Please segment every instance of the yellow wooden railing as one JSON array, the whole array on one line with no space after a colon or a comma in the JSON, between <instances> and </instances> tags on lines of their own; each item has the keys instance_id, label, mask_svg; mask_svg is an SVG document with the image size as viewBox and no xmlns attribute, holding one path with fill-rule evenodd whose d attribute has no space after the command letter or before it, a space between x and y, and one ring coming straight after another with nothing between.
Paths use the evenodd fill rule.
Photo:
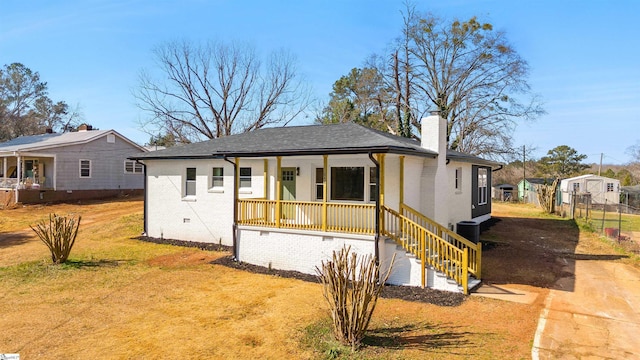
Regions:
<instances>
[{"instance_id":1,"label":"yellow wooden railing","mask_svg":"<svg viewBox=\"0 0 640 360\"><path fill-rule=\"evenodd\" d=\"M468 249L469 257L469 262L468 264L469 272L479 279L481 278L481 267L482 247L481 243L475 244L467 239L445 227L428 218L419 212L404 204L400 205L400 214L410 220L418 224L437 236L443 239L447 242L460 249Z\"/></svg>"},{"instance_id":2,"label":"yellow wooden railing","mask_svg":"<svg viewBox=\"0 0 640 360\"><path fill-rule=\"evenodd\" d=\"M324 208L322 202L294 201L280 201L260 199L238 199L238 224L244 225L320 231L324 229L328 231L358 234L375 234L375 206L368 204L326 203L326 217L323 217ZM327 220L323 225L323 218ZM276 214L280 214L279 218Z\"/></svg>"},{"instance_id":3,"label":"yellow wooden railing","mask_svg":"<svg viewBox=\"0 0 640 360\"><path fill-rule=\"evenodd\" d=\"M461 285L465 293L468 293L468 278L469 248L460 249L418 223L383 205L381 211L383 220L382 223L381 233L391 238L399 244L408 252L412 254L422 262L422 286L425 287L425 265L429 265L454 280Z\"/></svg>"}]
</instances>

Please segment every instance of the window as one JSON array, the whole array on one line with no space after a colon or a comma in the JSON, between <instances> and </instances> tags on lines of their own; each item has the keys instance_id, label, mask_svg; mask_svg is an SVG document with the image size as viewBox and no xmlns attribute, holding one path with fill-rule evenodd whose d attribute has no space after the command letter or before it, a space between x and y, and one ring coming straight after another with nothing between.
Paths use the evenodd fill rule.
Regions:
<instances>
[{"instance_id":1,"label":"window","mask_svg":"<svg viewBox=\"0 0 640 360\"><path fill-rule=\"evenodd\" d=\"M573 183L573 192L580 192L580 183Z\"/></svg>"},{"instance_id":2,"label":"window","mask_svg":"<svg viewBox=\"0 0 640 360\"><path fill-rule=\"evenodd\" d=\"M478 171L478 205L482 205L487 204L488 186L488 172L486 168L479 168Z\"/></svg>"},{"instance_id":3,"label":"window","mask_svg":"<svg viewBox=\"0 0 640 360\"><path fill-rule=\"evenodd\" d=\"M463 168L459 167L455 169L455 189L457 190L461 190L462 186L461 181L462 183L462 169Z\"/></svg>"},{"instance_id":4,"label":"window","mask_svg":"<svg viewBox=\"0 0 640 360\"><path fill-rule=\"evenodd\" d=\"M377 193L377 181L378 183L377 168L375 167L371 167L370 169L369 184L369 199L372 203L376 201Z\"/></svg>"},{"instance_id":5,"label":"window","mask_svg":"<svg viewBox=\"0 0 640 360\"><path fill-rule=\"evenodd\" d=\"M81 178L90 178L91 176L91 160L80 160L80 172L79 174Z\"/></svg>"},{"instance_id":6,"label":"window","mask_svg":"<svg viewBox=\"0 0 640 360\"><path fill-rule=\"evenodd\" d=\"M107 137L107 143L115 143L115 135L113 134L108 134Z\"/></svg>"},{"instance_id":7,"label":"window","mask_svg":"<svg viewBox=\"0 0 640 360\"><path fill-rule=\"evenodd\" d=\"M124 163L124 170L125 174L139 174L143 172L143 168L142 164L136 162L131 160L125 160Z\"/></svg>"},{"instance_id":8,"label":"window","mask_svg":"<svg viewBox=\"0 0 640 360\"><path fill-rule=\"evenodd\" d=\"M212 170L212 177L211 186L212 188L219 187L223 187L224 183L224 168L220 167L213 167Z\"/></svg>"},{"instance_id":9,"label":"window","mask_svg":"<svg viewBox=\"0 0 640 360\"><path fill-rule=\"evenodd\" d=\"M614 190L614 183L608 183L606 184L607 188L606 191L609 192L613 192Z\"/></svg>"},{"instance_id":10,"label":"window","mask_svg":"<svg viewBox=\"0 0 640 360\"><path fill-rule=\"evenodd\" d=\"M185 195L186 196L195 196L196 194L196 168L187 168L186 171Z\"/></svg>"},{"instance_id":11,"label":"window","mask_svg":"<svg viewBox=\"0 0 640 360\"><path fill-rule=\"evenodd\" d=\"M239 185L240 188L250 188L251 186L252 181L251 176L252 169L249 167L242 167L238 170L240 170Z\"/></svg>"},{"instance_id":12,"label":"window","mask_svg":"<svg viewBox=\"0 0 640 360\"><path fill-rule=\"evenodd\" d=\"M331 200L337 200L364 201L364 167L331 167Z\"/></svg>"},{"instance_id":13,"label":"window","mask_svg":"<svg viewBox=\"0 0 640 360\"><path fill-rule=\"evenodd\" d=\"M323 200L324 196L324 182L323 184L324 176L324 168L316 168L315 171L315 192L316 200Z\"/></svg>"}]
</instances>

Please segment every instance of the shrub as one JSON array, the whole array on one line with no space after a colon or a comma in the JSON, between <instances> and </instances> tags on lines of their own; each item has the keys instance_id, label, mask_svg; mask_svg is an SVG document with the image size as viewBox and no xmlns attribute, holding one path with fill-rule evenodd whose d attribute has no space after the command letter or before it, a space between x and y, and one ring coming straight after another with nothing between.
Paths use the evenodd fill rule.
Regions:
<instances>
[{"instance_id":1,"label":"shrub","mask_svg":"<svg viewBox=\"0 0 640 360\"><path fill-rule=\"evenodd\" d=\"M336 339L345 345L350 345L353 350L357 350L369 325L378 298L390 274L395 255L384 278L380 278L380 267L372 256L368 255L359 259L356 253L350 253L350 247L344 247L338 252L334 251L332 260L322 263L321 268L316 268L323 285L323 294L328 303L333 323L333 328Z\"/></svg>"},{"instance_id":2,"label":"shrub","mask_svg":"<svg viewBox=\"0 0 640 360\"><path fill-rule=\"evenodd\" d=\"M80 226L81 216L76 217L72 215L60 216L54 213L49 215L49 219L48 224L44 219L34 226L30 225L31 229L37 234L40 239L49 249L52 256L52 260L54 264L61 264L66 262L73 246Z\"/></svg>"}]
</instances>

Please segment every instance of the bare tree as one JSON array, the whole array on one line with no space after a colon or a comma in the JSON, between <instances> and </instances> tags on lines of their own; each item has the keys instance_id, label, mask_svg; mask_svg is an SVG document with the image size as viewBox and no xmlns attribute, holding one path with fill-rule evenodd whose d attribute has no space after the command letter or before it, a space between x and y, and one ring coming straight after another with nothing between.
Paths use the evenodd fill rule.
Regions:
<instances>
[{"instance_id":1,"label":"bare tree","mask_svg":"<svg viewBox=\"0 0 640 360\"><path fill-rule=\"evenodd\" d=\"M134 94L141 109L149 113L150 117L140 124L150 134L164 133L173 136L179 144L225 136L235 133L249 131L272 125L286 125L303 112L310 103L309 91L296 75L293 56L284 51L275 52L263 64L252 46L234 43L210 42L203 45L196 45L188 41L164 43L155 49L154 55L161 74L165 76L166 80L155 79L148 71L141 71L139 78L139 87Z\"/></svg>"},{"instance_id":2,"label":"bare tree","mask_svg":"<svg viewBox=\"0 0 640 360\"><path fill-rule=\"evenodd\" d=\"M512 149L511 136L516 120L534 118L544 113L539 98L532 94L527 80L528 66L508 42L504 33L493 29L491 24L479 22L475 16L464 22L456 20L450 23L430 14L420 16L408 11L405 15L411 27L409 34L411 44L410 51L413 57L414 87L429 100L429 104L440 111L440 115L448 120L447 138L449 148L476 155L499 156Z\"/></svg>"},{"instance_id":3,"label":"bare tree","mask_svg":"<svg viewBox=\"0 0 640 360\"><path fill-rule=\"evenodd\" d=\"M640 163L640 141L637 141L636 144L635 144L631 146L626 149L626 153L630 156L631 156L631 163L635 164Z\"/></svg>"}]
</instances>

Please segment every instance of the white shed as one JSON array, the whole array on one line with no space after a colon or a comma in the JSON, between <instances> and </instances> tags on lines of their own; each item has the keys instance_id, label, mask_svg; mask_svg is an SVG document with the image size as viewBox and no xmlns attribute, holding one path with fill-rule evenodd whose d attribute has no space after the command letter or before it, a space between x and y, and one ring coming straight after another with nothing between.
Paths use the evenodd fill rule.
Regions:
<instances>
[{"instance_id":1,"label":"white shed","mask_svg":"<svg viewBox=\"0 0 640 360\"><path fill-rule=\"evenodd\" d=\"M562 194L562 202L568 205L571 201L571 197L574 193L577 195L591 194L591 198L592 204L615 204L619 203L620 184L619 180L591 174L588 174L562 180L560 186Z\"/></svg>"}]
</instances>

